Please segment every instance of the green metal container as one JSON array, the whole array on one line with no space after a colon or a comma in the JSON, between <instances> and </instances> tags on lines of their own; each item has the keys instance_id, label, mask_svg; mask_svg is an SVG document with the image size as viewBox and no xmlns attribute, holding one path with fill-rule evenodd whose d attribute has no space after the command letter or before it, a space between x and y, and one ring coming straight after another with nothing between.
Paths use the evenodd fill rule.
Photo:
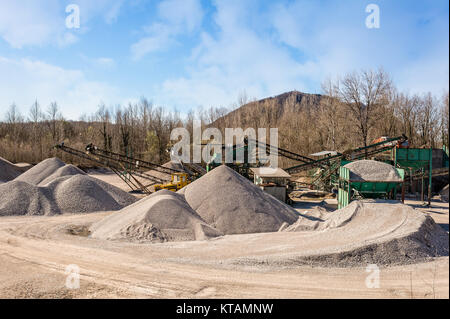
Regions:
<instances>
[{"instance_id":1,"label":"green metal container","mask_svg":"<svg viewBox=\"0 0 450 319\"><path fill-rule=\"evenodd\" d=\"M419 168L428 168L430 164L429 164L432 157L432 150L428 149L408 148L399 148L393 150L394 154L394 161L402 167Z\"/></svg>"},{"instance_id":2,"label":"green metal container","mask_svg":"<svg viewBox=\"0 0 450 319\"><path fill-rule=\"evenodd\" d=\"M354 181L350 180L350 171L348 168L341 166L339 169L339 177L338 200L338 209L343 208L349 204L354 193L357 192L364 198L388 198L390 193L398 187L402 182L389 182L385 181L377 182L370 182ZM403 180L405 175L405 171L403 169L395 168Z\"/></svg>"}]
</instances>

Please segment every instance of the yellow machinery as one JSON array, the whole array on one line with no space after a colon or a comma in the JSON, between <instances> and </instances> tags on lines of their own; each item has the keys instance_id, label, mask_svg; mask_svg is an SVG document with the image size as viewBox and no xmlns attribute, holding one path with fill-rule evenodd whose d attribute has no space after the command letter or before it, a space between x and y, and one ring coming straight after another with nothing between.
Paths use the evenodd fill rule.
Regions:
<instances>
[{"instance_id":1,"label":"yellow machinery","mask_svg":"<svg viewBox=\"0 0 450 319\"><path fill-rule=\"evenodd\" d=\"M155 191L161 190L162 189L166 189L172 191L177 191L190 183L187 173L175 173L171 174L171 182L166 184L158 184L154 186Z\"/></svg>"}]
</instances>

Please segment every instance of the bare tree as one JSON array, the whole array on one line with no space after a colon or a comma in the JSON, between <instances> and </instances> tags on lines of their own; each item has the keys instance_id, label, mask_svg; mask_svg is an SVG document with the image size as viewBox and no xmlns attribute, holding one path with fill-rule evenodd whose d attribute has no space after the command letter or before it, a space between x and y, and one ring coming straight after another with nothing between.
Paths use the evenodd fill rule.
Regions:
<instances>
[{"instance_id":1,"label":"bare tree","mask_svg":"<svg viewBox=\"0 0 450 319\"><path fill-rule=\"evenodd\" d=\"M24 133L23 127L23 123L24 119L14 102L9 108L6 114L7 132L5 138L8 142L10 141L15 144L23 141L26 137ZM17 148L13 147L13 155L15 159Z\"/></svg>"},{"instance_id":2,"label":"bare tree","mask_svg":"<svg viewBox=\"0 0 450 319\"><path fill-rule=\"evenodd\" d=\"M43 116L40 106L36 100L32 105L29 112L29 119L33 124L32 128L33 140L32 148L38 148L39 152L39 158L43 158L42 132L42 128L39 124Z\"/></svg>"},{"instance_id":3,"label":"bare tree","mask_svg":"<svg viewBox=\"0 0 450 319\"><path fill-rule=\"evenodd\" d=\"M361 140L364 146L368 145L369 134L377 119L380 115L380 108L388 103L387 96L392 85L389 77L381 68L378 71L364 70L359 73L355 72L346 75L342 81L342 84L339 90L339 94L347 109L355 122Z\"/></svg>"},{"instance_id":4,"label":"bare tree","mask_svg":"<svg viewBox=\"0 0 450 319\"><path fill-rule=\"evenodd\" d=\"M398 135L400 126L400 121L398 116L399 112L400 104L400 97L398 92L395 88L391 88L387 93L387 103L380 106L378 122L374 131L376 132L377 136L388 136L392 137Z\"/></svg>"},{"instance_id":5,"label":"bare tree","mask_svg":"<svg viewBox=\"0 0 450 319\"><path fill-rule=\"evenodd\" d=\"M420 146L436 147L436 141L439 129L438 110L438 104L437 100L433 97L431 93L426 93L420 100L418 111L418 131L420 139Z\"/></svg>"},{"instance_id":6,"label":"bare tree","mask_svg":"<svg viewBox=\"0 0 450 319\"><path fill-rule=\"evenodd\" d=\"M56 102L52 102L49 106L47 110L48 119L48 123L50 128L53 142L56 142L58 138L57 129L57 122L62 119L60 118L62 117L59 111L59 108Z\"/></svg>"},{"instance_id":7,"label":"bare tree","mask_svg":"<svg viewBox=\"0 0 450 319\"><path fill-rule=\"evenodd\" d=\"M12 104L11 104L6 114L6 122L10 124L12 124L19 123L23 121L23 117L17 107L15 103L14 103Z\"/></svg>"},{"instance_id":8,"label":"bare tree","mask_svg":"<svg viewBox=\"0 0 450 319\"><path fill-rule=\"evenodd\" d=\"M342 117L342 104L339 99L339 81L334 84L331 80L327 80L322 85L322 91L324 95L320 102L320 105L317 111L318 115L317 116L323 130L319 130L319 140L321 140L321 147L330 148L333 150L337 150L341 143L340 138L343 134L342 129L343 124Z\"/></svg>"},{"instance_id":9,"label":"bare tree","mask_svg":"<svg viewBox=\"0 0 450 319\"><path fill-rule=\"evenodd\" d=\"M102 104L99 105L96 115L96 119L101 122L101 127L100 131L102 136L103 142L103 149L111 151L112 149L112 136L110 132L111 117L110 112L103 102Z\"/></svg>"},{"instance_id":10,"label":"bare tree","mask_svg":"<svg viewBox=\"0 0 450 319\"><path fill-rule=\"evenodd\" d=\"M415 144L417 139L417 131L418 113L418 109L420 101L420 97L416 95L411 97L406 94L400 93L397 97L396 103L398 104L397 111L398 109L397 115L399 119L400 123L401 133L406 134L412 146Z\"/></svg>"},{"instance_id":11,"label":"bare tree","mask_svg":"<svg viewBox=\"0 0 450 319\"><path fill-rule=\"evenodd\" d=\"M34 123L36 124L37 123L42 119L42 112L40 106L36 100L32 105L30 108L29 115L29 120Z\"/></svg>"},{"instance_id":12,"label":"bare tree","mask_svg":"<svg viewBox=\"0 0 450 319\"><path fill-rule=\"evenodd\" d=\"M448 149L449 145L449 93L448 91L443 94L442 98L441 111L440 109L441 123L440 121L441 136L442 144L446 146Z\"/></svg>"}]
</instances>

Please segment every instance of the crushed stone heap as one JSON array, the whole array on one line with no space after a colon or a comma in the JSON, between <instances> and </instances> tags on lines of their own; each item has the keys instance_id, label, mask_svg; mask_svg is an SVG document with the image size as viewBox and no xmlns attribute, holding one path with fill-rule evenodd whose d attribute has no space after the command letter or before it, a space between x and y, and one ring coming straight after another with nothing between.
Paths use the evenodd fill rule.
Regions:
<instances>
[{"instance_id":1,"label":"crushed stone heap","mask_svg":"<svg viewBox=\"0 0 450 319\"><path fill-rule=\"evenodd\" d=\"M55 215L65 213L85 213L99 211L118 210L135 202L136 198L122 190L109 184L89 176L74 166L65 164L57 158L51 158L43 161L10 182L0 184L0 216L25 215Z\"/></svg>"},{"instance_id":2,"label":"crushed stone heap","mask_svg":"<svg viewBox=\"0 0 450 319\"><path fill-rule=\"evenodd\" d=\"M277 232L283 223L292 224L297 220L297 213L294 209L265 192L245 178L227 166L223 165L214 169L185 187L178 192L184 194L187 202L192 208L204 221L224 234L237 234L267 232Z\"/></svg>"},{"instance_id":3,"label":"crushed stone heap","mask_svg":"<svg viewBox=\"0 0 450 319\"><path fill-rule=\"evenodd\" d=\"M0 158L0 183L4 183L14 179L16 178L22 173L21 170L12 163L1 157Z\"/></svg>"},{"instance_id":4,"label":"crushed stone heap","mask_svg":"<svg viewBox=\"0 0 450 319\"><path fill-rule=\"evenodd\" d=\"M46 179L53 174L59 169L66 165L64 162L57 158L49 158L42 161L36 165L25 172L15 179L15 181L20 181L28 183L33 185L37 185Z\"/></svg>"},{"instance_id":5,"label":"crushed stone heap","mask_svg":"<svg viewBox=\"0 0 450 319\"><path fill-rule=\"evenodd\" d=\"M221 233L207 224L202 219L186 202L182 195L166 190L161 190L111 215L92 225L90 229L91 233L91 237L101 239L118 240L123 239L140 241L157 242L194 240L202 240L222 235Z\"/></svg>"},{"instance_id":6,"label":"crushed stone heap","mask_svg":"<svg viewBox=\"0 0 450 319\"><path fill-rule=\"evenodd\" d=\"M297 222L284 230L302 232L306 231L304 241L310 240L322 248L298 257L297 261L301 263L307 263L327 265L352 266L368 263L376 263L382 265L416 262L421 259L438 256L448 256L449 250L448 233L435 223L431 217L408 206L395 201L381 200L365 200L353 202L348 206L336 211L322 214L314 218L314 225L310 228L311 220L301 216Z\"/></svg>"},{"instance_id":7,"label":"crushed stone heap","mask_svg":"<svg viewBox=\"0 0 450 319\"><path fill-rule=\"evenodd\" d=\"M349 163L344 166L350 170L350 180L355 181L388 182L400 182L403 180L395 168L389 164L378 161L370 160L360 160Z\"/></svg>"}]
</instances>

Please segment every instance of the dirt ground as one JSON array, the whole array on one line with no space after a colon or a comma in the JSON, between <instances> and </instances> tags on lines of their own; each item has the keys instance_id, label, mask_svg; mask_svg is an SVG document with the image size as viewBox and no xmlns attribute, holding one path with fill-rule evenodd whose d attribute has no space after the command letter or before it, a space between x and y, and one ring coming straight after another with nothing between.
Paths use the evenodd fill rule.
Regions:
<instances>
[{"instance_id":1,"label":"dirt ground","mask_svg":"<svg viewBox=\"0 0 450 319\"><path fill-rule=\"evenodd\" d=\"M367 288L366 281L369 274L365 267L353 268L325 268L305 266L272 266L240 264L234 261L247 258L277 258L280 251L293 253L309 244L300 233L276 233L232 235L209 241L154 244L145 244L96 240L88 237L87 226L114 212L100 212L88 214L47 217L40 216L28 217L0 217L0 298L449 298L449 257L442 257L423 263L380 268L380 288ZM449 217L449 204L433 200L432 209L424 207L417 201L409 200L405 203L431 215L439 225L448 231ZM80 286L76 290L65 287L68 276L65 268L70 265L76 265L80 271ZM114 174L91 173L89 174L128 191L127 186ZM302 213L319 204L320 200L297 201L295 208ZM336 206L335 200L328 199L322 204L331 209Z\"/></svg>"},{"instance_id":2,"label":"dirt ground","mask_svg":"<svg viewBox=\"0 0 450 319\"><path fill-rule=\"evenodd\" d=\"M298 233L277 233L234 235L206 242L186 242L143 245L138 243L101 241L86 237L86 226L112 212L101 212L82 215L67 215L51 217L1 217L0 222L0 298L246 298L449 298L449 257L441 257L429 262L380 268L380 288L366 288L366 279L368 275L365 268L321 268L305 266L285 267L270 267L241 265L229 261L256 256L276 256L280 250L292 252L302 246L302 235ZM443 227L448 229L448 203L433 202L432 209L421 207L418 201L407 201L412 205L429 214ZM80 270L80 289L66 289L66 266L76 264Z\"/></svg>"}]
</instances>

